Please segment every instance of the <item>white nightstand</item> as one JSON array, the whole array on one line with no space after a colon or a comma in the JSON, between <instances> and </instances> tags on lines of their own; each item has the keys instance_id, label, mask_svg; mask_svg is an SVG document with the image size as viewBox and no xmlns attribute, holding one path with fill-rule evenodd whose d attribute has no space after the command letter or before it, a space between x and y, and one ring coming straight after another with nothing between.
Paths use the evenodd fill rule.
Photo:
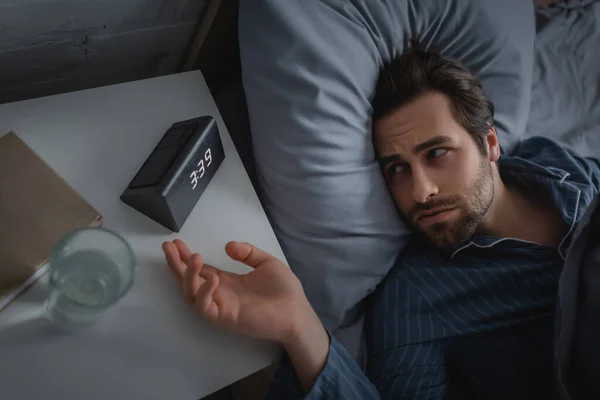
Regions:
<instances>
[{"instance_id":1,"label":"white nightstand","mask_svg":"<svg viewBox=\"0 0 600 400\"><path fill-rule=\"evenodd\" d=\"M46 290L45 277L0 313L0 397L12 399L198 399L275 362L279 349L271 343L251 340L219 331L198 318L183 301L165 265L160 246L163 241L180 237L210 263L231 271L246 272L247 268L228 259L222 248L228 240L249 241L286 261L200 72L186 73L14 103L0 106L0 134L13 130L25 141L103 215L105 227L121 233L134 247L139 264L135 285L131 292L93 328L73 334L62 333L45 320L42 308ZM121 202L118 198L155 145L172 123L207 114L215 116L218 121L226 158L179 234L174 234Z\"/></svg>"}]
</instances>

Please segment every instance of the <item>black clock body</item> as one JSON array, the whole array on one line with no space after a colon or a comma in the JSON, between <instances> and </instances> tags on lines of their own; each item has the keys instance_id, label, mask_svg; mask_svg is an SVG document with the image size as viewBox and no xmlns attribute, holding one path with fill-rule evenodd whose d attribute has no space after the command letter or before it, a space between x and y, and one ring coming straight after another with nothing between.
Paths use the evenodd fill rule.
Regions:
<instances>
[{"instance_id":1,"label":"black clock body","mask_svg":"<svg viewBox=\"0 0 600 400\"><path fill-rule=\"evenodd\" d=\"M226 156L225 155L216 121L213 117L205 116L173 124L159 142L137 173L122 195L120 200L172 231L179 232Z\"/></svg>"}]
</instances>

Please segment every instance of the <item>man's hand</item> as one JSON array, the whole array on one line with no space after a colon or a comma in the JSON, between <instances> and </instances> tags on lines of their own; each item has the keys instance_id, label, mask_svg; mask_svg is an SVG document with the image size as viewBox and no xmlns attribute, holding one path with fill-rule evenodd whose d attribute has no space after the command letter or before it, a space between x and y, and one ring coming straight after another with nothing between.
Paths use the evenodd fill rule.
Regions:
<instances>
[{"instance_id":1,"label":"man's hand","mask_svg":"<svg viewBox=\"0 0 600 400\"><path fill-rule=\"evenodd\" d=\"M205 263L199 254L192 254L186 244L180 240L163 243L163 249L169 266L180 284L185 300L189 303L204 317L222 327L238 333L253 337L278 341L282 344L302 328L311 310L299 281L289 268L273 256L247 243L231 242L226 245L225 250L230 257L253 268L251 272L241 275L220 270Z\"/></svg>"},{"instance_id":2,"label":"man's hand","mask_svg":"<svg viewBox=\"0 0 600 400\"><path fill-rule=\"evenodd\" d=\"M189 303L205 318L226 329L252 337L277 341L284 346L289 355L301 385L305 392L309 391L326 363L329 346L329 336L306 298L300 282L290 269L275 257L247 243L229 242L225 248L226 253L233 259L254 268L251 272L241 275L223 271L204 263L200 254L192 254L186 244L180 240L163 243L163 249L168 264L179 284L185 299Z\"/></svg>"}]
</instances>

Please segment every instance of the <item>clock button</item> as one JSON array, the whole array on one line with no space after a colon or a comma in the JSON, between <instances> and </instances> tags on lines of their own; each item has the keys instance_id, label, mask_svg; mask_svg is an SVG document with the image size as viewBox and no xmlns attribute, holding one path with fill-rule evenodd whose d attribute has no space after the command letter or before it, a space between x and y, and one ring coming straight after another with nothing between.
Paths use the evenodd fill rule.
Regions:
<instances>
[{"instance_id":1,"label":"clock button","mask_svg":"<svg viewBox=\"0 0 600 400\"><path fill-rule=\"evenodd\" d=\"M193 133L195 128L196 124L186 124L188 125L183 125L170 129L166 135L162 138L157 147L158 148L163 148L170 147L174 146L178 148L183 147L189 139Z\"/></svg>"},{"instance_id":2,"label":"clock button","mask_svg":"<svg viewBox=\"0 0 600 400\"><path fill-rule=\"evenodd\" d=\"M134 189L140 187L157 185L173 162L179 151L178 147L166 147L168 148L158 149L153 152L144 165L136 175L130 185L130 188Z\"/></svg>"}]
</instances>

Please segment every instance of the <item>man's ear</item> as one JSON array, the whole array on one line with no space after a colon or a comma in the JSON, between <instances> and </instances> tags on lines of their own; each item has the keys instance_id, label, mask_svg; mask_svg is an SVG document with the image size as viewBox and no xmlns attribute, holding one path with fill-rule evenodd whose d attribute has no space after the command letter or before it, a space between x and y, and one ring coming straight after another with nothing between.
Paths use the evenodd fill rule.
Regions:
<instances>
[{"instance_id":1,"label":"man's ear","mask_svg":"<svg viewBox=\"0 0 600 400\"><path fill-rule=\"evenodd\" d=\"M499 159L501 152L500 146L495 129L492 125L489 129L488 134L486 138L488 149L489 158L491 162L495 162Z\"/></svg>"}]
</instances>

